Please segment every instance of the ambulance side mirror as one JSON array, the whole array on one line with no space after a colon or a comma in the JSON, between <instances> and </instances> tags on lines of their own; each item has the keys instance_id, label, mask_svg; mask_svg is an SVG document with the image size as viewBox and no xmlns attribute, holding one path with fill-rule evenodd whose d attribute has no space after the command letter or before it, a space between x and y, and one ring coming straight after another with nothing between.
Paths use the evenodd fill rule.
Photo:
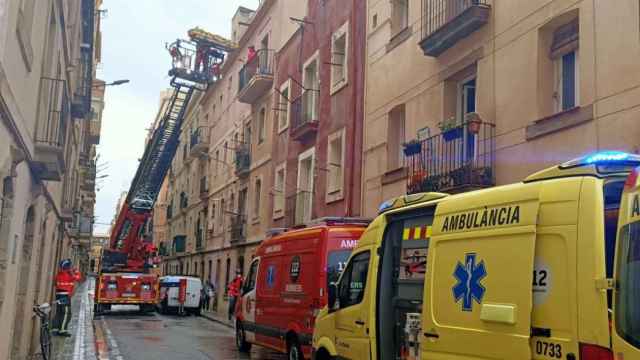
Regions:
<instances>
[{"instance_id":1,"label":"ambulance side mirror","mask_svg":"<svg viewBox=\"0 0 640 360\"><path fill-rule=\"evenodd\" d=\"M328 308L329 312L332 312L336 310L337 296L338 288L336 283L331 283L328 287Z\"/></svg>"}]
</instances>

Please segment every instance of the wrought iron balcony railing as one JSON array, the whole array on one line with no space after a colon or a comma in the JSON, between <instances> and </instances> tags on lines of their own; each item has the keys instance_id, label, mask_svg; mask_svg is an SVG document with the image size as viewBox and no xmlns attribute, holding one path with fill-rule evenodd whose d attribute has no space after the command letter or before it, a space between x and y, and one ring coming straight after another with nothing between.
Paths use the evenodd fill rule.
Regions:
<instances>
[{"instance_id":1,"label":"wrought iron balcony railing","mask_svg":"<svg viewBox=\"0 0 640 360\"><path fill-rule=\"evenodd\" d=\"M428 192L458 192L480 188L489 187L495 185L495 125L488 123L468 123L459 126L421 141L415 141L404 145L405 163L408 169L407 188L407 193Z\"/></svg>"},{"instance_id":2,"label":"wrought iron balcony railing","mask_svg":"<svg viewBox=\"0 0 640 360\"><path fill-rule=\"evenodd\" d=\"M303 92L301 96L296 99L291 105L291 113L292 119L291 130L291 135L296 139L304 138L308 135L317 133L319 114L319 91L311 89Z\"/></svg>"},{"instance_id":3,"label":"wrought iron balcony railing","mask_svg":"<svg viewBox=\"0 0 640 360\"><path fill-rule=\"evenodd\" d=\"M491 10L490 0L422 0L422 40L420 44L426 56L437 56L465 37L477 30L488 22Z\"/></svg>"},{"instance_id":4,"label":"wrought iron balcony railing","mask_svg":"<svg viewBox=\"0 0 640 360\"><path fill-rule=\"evenodd\" d=\"M40 82L40 98L38 106L39 111L34 138L36 146L35 153L36 174L43 180L59 181L64 170L65 166L65 157L64 150L68 125L70 117L70 101L67 91L66 80L43 77Z\"/></svg>"},{"instance_id":5,"label":"wrought iron balcony railing","mask_svg":"<svg viewBox=\"0 0 640 360\"><path fill-rule=\"evenodd\" d=\"M198 127L191 133L190 138L190 146L189 144L190 151L190 155L195 156L206 153L208 149L209 143L209 127Z\"/></svg>"},{"instance_id":6,"label":"wrought iron balcony railing","mask_svg":"<svg viewBox=\"0 0 640 360\"><path fill-rule=\"evenodd\" d=\"M246 216L242 215L234 214L230 217L231 223L230 229L231 243L238 243L246 240L247 232Z\"/></svg>"},{"instance_id":7,"label":"wrought iron balcony railing","mask_svg":"<svg viewBox=\"0 0 640 360\"><path fill-rule=\"evenodd\" d=\"M249 174L250 167L251 163L251 157L250 146L242 144L237 145L235 160L236 176L240 177L244 177Z\"/></svg>"},{"instance_id":8,"label":"wrought iron balcony railing","mask_svg":"<svg viewBox=\"0 0 640 360\"><path fill-rule=\"evenodd\" d=\"M246 103L252 103L270 89L273 83L274 67L274 57L275 51L267 49L260 49L248 60L239 73L239 101Z\"/></svg>"}]
</instances>

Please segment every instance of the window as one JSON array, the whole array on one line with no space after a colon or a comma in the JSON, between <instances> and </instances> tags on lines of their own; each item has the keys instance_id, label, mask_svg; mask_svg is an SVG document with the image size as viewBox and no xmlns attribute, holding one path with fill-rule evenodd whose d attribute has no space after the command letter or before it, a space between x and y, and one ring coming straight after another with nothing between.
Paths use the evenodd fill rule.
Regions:
<instances>
[{"instance_id":1,"label":"window","mask_svg":"<svg viewBox=\"0 0 640 360\"><path fill-rule=\"evenodd\" d=\"M258 119L258 144L259 144L263 143L265 139L266 127L266 109L262 108L260 111Z\"/></svg>"},{"instance_id":2,"label":"window","mask_svg":"<svg viewBox=\"0 0 640 360\"><path fill-rule=\"evenodd\" d=\"M637 305L637 300L640 295L640 222L636 221L623 227L620 232L620 238L618 251L617 270L617 276L616 280L617 288L615 313L616 321L616 330L620 336L635 347L640 347L640 309Z\"/></svg>"},{"instance_id":3,"label":"window","mask_svg":"<svg viewBox=\"0 0 640 360\"><path fill-rule=\"evenodd\" d=\"M331 82L332 92L335 92L347 83L348 60L348 21L337 31L333 34L332 39Z\"/></svg>"},{"instance_id":4,"label":"window","mask_svg":"<svg viewBox=\"0 0 640 360\"><path fill-rule=\"evenodd\" d=\"M320 85L319 80L318 52L316 52L311 59L306 62L304 66L303 79L303 83L305 91L302 95L303 118L300 124L318 120L318 105L319 101L318 97Z\"/></svg>"},{"instance_id":5,"label":"window","mask_svg":"<svg viewBox=\"0 0 640 360\"><path fill-rule=\"evenodd\" d=\"M228 285L230 281L231 261L230 257L229 259L228 257L226 260L226 267L225 280L224 287L225 289L224 291L225 297L228 293Z\"/></svg>"},{"instance_id":6,"label":"window","mask_svg":"<svg viewBox=\"0 0 640 360\"><path fill-rule=\"evenodd\" d=\"M327 181L327 201L333 201L338 199L336 198L341 198L343 186L344 148L344 129L329 136L328 142L327 173L328 178Z\"/></svg>"},{"instance_id":7,"label":"window","mask_svg":"<svg viewBox=\"0 0 640 360\"><path fill-rule=\"evenodd\" d=\"M389 114L388 119L387 144L387 154L388 158L387 163L387 170L392 171L402 167L404 162L403 145L405 138L405 104L397 105Z\"/></svg>"},{"instance_id":8,"label":"window","mask_svg":"<svg viewBox=\"0 0 640 360\"><path fill-rule=\"evenodd\" d=\"M339 307L344 308L358 304L362 301L365 292L370 255L369 250L355 255L347 266L345 273L340 282L338 291Z\"/></svg>"},{"instance_id":9,"label":"window","mask_svg":"<svg viewBox=\"0 0 640 360\"><path fill-rule=\"evenodd\" d=\"M254 202L254 208L253 210L254 218L258 218L260 213L260 209L261 189L261 179L256 179L255 184L255 190L254 197L255 195Z\"/></svg>"},{"instance_id":10,"label":"window","mask_svg":"<svg viewBox=\"0 0 640 360\"><path fill-rule=\"evenodd\" d=\"M223 197L221 200L219 219L220 219L220 230L223 231L224 231L225 223L225 200Z\"/></svg>"},{"instance_id":11,"label":"window","mask_svg":"<svg viewBox=\"0 0 640 360\"><path fill-rule=\"evenodd\" d=\"M298 170L297 189L295 211L295 224L304 224L308 222L312 219L312 211L314 187L315 167L315 148L312 148L299 155L298 162Z\"/></svg>"},{"instance_id":12,"label":"window","mask_svg":"<svg viewBox=\"0 0 640 360\"><path fill-rule=\"evenodd\" d=\"M211 207L212 221L211 220L210 230L213 232L215 229L215 225L217 222L217 217L216 206L214 202Z\"/></svg>"},{"instance_id":13,"label":"window","mask_svg":"<svg viewBox=\"0 0 640 360\"><path fill-rule=\"evenodd\" d=\"M218 168L220 160L220 151L218 150L216 150L215 154L215 158L214 175L217 175L218 173Z\"/></svg>"},{"instance_id":14,"label":"window","mask_svg":"<svg viewBox=\"0 0 640 360\"><path fill-rule=\"evenodd\" d=\"M578 55L577 51L572 51L555 60L556 87L554 95L556 99L557 107L557 111L564 111L572 108L577 105L577 82L578 78L577 67Z\"/></svg>"},{"instance_id":15,"label":"window","mask_svg":"<svg viewBox=\"0 0 640 360\"><path fill-rule=\"evenodd\" d=\"M391 29L391 36L393 37L401 32L408 27L409 0L392 0Z\"/></svg>"},{"instance_id":16,"label":"window","mask_svg":"<svg viewBox=\"0 0 640 360\"><path fill-rule=\"evenodd\" d=\"M258 260L254 260L251 265L249 271L247 278L245 282L243 290L243 294L245 294L255 289L256 281L258 266L259 263Z\"/></svg>"},{"instance_id":17,"label":"window","mask_svg":"<svg viewBox=\"0 0 640 360\"><path fill-rule=\"evenodd\" d=\"M285 186L285 165L284 163L276 168L274 183L274 217L277 218L281 216L283 212L284 208Z\"/></svg>"},{"instance_id":18,"label":"window","mask_svg":"<svg viewBox=\"0 0 640 360\"><path fill-rule=\"evenodd\" d=\"M285 130L288 126L289 122L289 106L290 108L289 99L290 95L289 94L289 82L286 82L280 90L279 100L277 105L278 117L278 132L280 133Z\"/></svg>"},{"instance_id":19,"label":"window","mask_svg":"<svg viewBox=\"0 0 640 360\"><path fill-rule=\"evenodd\" d=\"M560 112L570 109L578 105L578 76L579 60L578 56L579 34L579 19L577 18L555 29L552 36L550 52L550 56L553 61L554 71L554 91L553 95L555 102L555 111Z\"/></svg>"},{"instance_id":20,"label":"window","mask_svg":"<svg viewBox=\"0 0 640 360\"><path fill-rule=\"evenodd\" d=\"M352 250L345 249L340 250L333 250L328 253L327 262L327 286L338 281L340 275L346 266L348 260Z\"/></svg>"}]
</instances>

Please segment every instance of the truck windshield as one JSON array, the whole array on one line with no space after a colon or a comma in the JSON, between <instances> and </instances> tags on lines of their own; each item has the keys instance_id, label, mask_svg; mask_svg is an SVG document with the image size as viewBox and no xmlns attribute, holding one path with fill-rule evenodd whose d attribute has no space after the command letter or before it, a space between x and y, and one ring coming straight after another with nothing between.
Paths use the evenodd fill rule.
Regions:
<instances>
[{"instance_id":1,"label":"truck windshield","mask_svg":"<svg viewBox=\"0 0 640 360\"><path fill-rule=\"evenodd\" d=\"M640 298L640 221L638 221L627 225L622 228L620 234L617 265L616 308L615 316L616 320L616 327L618 334L628 342L634 346L640 348L640 307L637 305Z\"/></svg>"},{"instance_id":2,"label":"truck windshield","mask_svg":"<svg viewBox=\"0 0 640 360\"><path fill-rule=\"evenodd\" d=\"M334 282L338 282L337 281L340 275L344 269L352 250L336 250L334 251L330 251L328 255L327 266L327 286Z\"/></svg>"}]
</instances>

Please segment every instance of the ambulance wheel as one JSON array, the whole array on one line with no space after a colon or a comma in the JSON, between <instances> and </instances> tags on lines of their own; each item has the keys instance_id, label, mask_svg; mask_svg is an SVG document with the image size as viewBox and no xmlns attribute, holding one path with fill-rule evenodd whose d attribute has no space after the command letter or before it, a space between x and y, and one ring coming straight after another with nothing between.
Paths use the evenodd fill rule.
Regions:
<instances>
[{"instance_id":1,"label":"ambulance wheel","mask_svg":"<svg viewBox=\"0 0 640 360\"><path fill-rule=\"evenodd\" d=\"M288 349L287 356L289 360L304 360L303 354L299 344L297 340L293 336L288 342Z\"/></svg>"},{"instance_id":2,"label":"ambulance wheel","mask_svg":"<svg viewBox=\"0 0 640 360\"><path fill-rule=\"evenodd\" d=\"M249 352L251 348L251 344L246 341L246 338L244 330L242 326L241 322L238 321L236 325L236 334L235 338L237 347L240 352L247 353Z\"/></svg>"}]
</instances>

